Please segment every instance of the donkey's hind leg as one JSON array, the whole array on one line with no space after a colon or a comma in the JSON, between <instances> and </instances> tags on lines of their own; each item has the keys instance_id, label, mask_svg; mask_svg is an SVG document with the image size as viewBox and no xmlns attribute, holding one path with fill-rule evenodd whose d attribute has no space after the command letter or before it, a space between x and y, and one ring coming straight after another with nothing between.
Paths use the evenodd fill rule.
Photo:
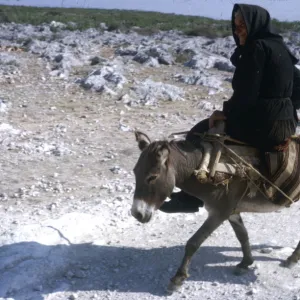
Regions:
<instances>
[{"instance_id":1,"label":"donkey's hind leg","mask_svg":"<svg viewBox=\"0 0 300 300\"><path fill-rule=\"evenodd\" d=\"M247 271L249 266L253 263L253 259L250 246L248 234L247 230L244 225L243 221L240 215L241 214L234 214L229 217L229 221L235 233L235 234L241 245L242 250L243 254L243 258L241 262L237 265L235 271L233 272L237 275L241 275Z\"/></svg>"},{"instance_id":2,"label":"donkey's hind leg","mask_svg":"<svg viewBox=\"0 0 300 300\"><path fill-rule=\"evenodd\" d=\"M178 289L189 276L188 271L191 259L202 243L209 237L211 233L219 227L229 216L225 215L226 216L214 215L209 215L206 220L200 228L188 241L185 248L185 253L182 261L180 266L177 271L174 277L172 278L168 287L168 292L172 293Z\"/></svg>"},{"instance_id":3,"label":"donkey's hind leg","mask_svg":"<svg viewBox=\"0 0 300 300\"><path fill-rule=\"evenodd\" d=\"M296 248L290 257L289 256L284 264L285 267L290 268L294 267L300 259L300 242L299 242Z\"/></svg>"}]
</instances>

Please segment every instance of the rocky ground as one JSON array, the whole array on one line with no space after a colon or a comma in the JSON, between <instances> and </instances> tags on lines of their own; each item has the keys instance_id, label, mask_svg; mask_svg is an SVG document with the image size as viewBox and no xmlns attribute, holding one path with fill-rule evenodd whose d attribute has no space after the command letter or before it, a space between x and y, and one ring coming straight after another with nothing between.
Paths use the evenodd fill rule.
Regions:
<instances>
[{"instance_id":1,"label":"rocky ground","mask_svg":"<svg viewBox=\"0 0 300 300\"><path fill-rule=\"evenodd\" d=\"M79 32L62 31L63 24L54 23L40 26L10 24L1 26L0 79L1 83L0 100L0 188L0 298L5 299L189 299L300 299L300 265L289 271L280 267L280 262L290 254L299 241L299 204L281 212L264 215L250 214L244 217L252 243L255 262L249 273L239 277L232 274L233 267L241 258L239 245L227 222L206 241L193 260L190 278L178 293L167 295L166 288L170 277L174 275L183 255L185 242L199 227L207 216L204 210L194 214L179 214L169 215L159 212L150 224L140 225L130 214L134 185L133 168L139 155L132 131L136 128L146 132L154 139L167 137L170 133L186 130L218 108L231 96L230 83L233 69L228 58L235 45L230 37L221 39L189 38L174 32L164 32L151 36L143 36L131 31L127 34L105 31L105 27ZM286 39L293 52L299 56L299 35L291 33ZM12 45L25 51L12 52Z\"/></svg>"}]
</instances>

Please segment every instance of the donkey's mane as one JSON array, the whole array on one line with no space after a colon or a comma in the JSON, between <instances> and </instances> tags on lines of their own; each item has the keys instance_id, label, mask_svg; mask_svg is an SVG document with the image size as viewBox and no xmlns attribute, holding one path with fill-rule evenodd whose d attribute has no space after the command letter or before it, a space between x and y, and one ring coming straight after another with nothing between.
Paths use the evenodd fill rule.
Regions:
<instances>
[{"instance_id":1,"label":"donkey's mane","mask_svg":"<svg viewBox=\"0 0 300 300\"><path fill-rule=\"evenodd\" d=\"M190 142L182 139L183 140L174 139L169 142L170 147L174 148L182 154L187 153L193 152L202 151L202 148L198 148Z\"/></svg>"},{"instance_id":2,"label":"donkey's mane","mask_svg":"<svg viewBox=\"0 0 300 300\"><path fill-rule=\"evenodd\" d=\"M171 141L165 140L154 141L149 144L148 149L149 152L156 152L162 148L163 147L165 147L171 149L171 148L175 149L180 152L190 152L191 150L195 150L195 147L190 143L185 140L172 139Z\"/></svg>"},{"instance_id":3,"label":"donkey's mane","mask_svg":"<svg viewBox=\"0 0 300 300\"><path fill-rule=\"evenodd\" d=\"M165 140L160 140L162 141L155 141L150 143L147 149L147 151L155 153L162 149L164 147L168 148L169 150L171 146L171 143L169 141Z\"/></svg>"}]
</instances>

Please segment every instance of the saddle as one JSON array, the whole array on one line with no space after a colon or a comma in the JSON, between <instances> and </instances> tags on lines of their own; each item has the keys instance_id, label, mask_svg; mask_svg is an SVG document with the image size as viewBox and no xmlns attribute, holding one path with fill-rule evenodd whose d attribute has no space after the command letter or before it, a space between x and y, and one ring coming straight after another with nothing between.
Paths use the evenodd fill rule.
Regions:
<instances>
[{"instance_id":1,"label":"saddle","mask_svg":"<svg viewBox=\"0 0 300 300\"><path fill-rule=\"evenodd\" d=\"M268 152L263 155L258 149L243 142L230 138L224 134L224 122L219 122L215 127L211 129L206 133L194 133L201 137L200 145L203 149L203 158L201 164L198 169L194 171L196 178L202 183L210 183L216 185L222 184L227 186L234 176L247 181L248 196L252 197L256 195L258 191L275 204L288 206L299 199L300 195L300 164L299 166L300 141L299 137L292 137L289 141L284 152Z\"/></svg>"},{"instance_id":2,"label":"saddle","mask_svg":"<svg viewBox=\"0 0 300 300\"><path fill-rule=\"evenodd\" d=\"M203 157L200 166L193 173L201 183L205 183L217 185L221 184L227 186L235 176L247 182L247 188L244 196L253 197L259 192L267 199L277 205L289 207L293 203L299 200L300 196L300 136L293 136L289 140L282 148L272 152L261 153L258 149L241 141L233 139L225 134L225 125L223 121L218 121L215 127L204 133L193 133L201 138L198 147L202 148ZM169 137L175 137L178 135L186 134L188 132L178 132L170 135Z\"/></svg>"},{"instance_id":3,"label":"saddle","mask_svg":"<svg viewBox=\"0 0 300 300\"><path fill-rule=\"evenodd\" d=\"M245 143L231 138L224 133L224 122L218 122L216 126L211 129L206 133L193 133L201 137L201 141L199 146L203 149L203 158L200 166L194 173L198 180L203 183L208 181L215 184L220 184L220 173L229 175L230 176L223 175L224 179L227 179L233 176L238 176L242 178L246 177L245 168L247 164L255 168L260 165L259 150ZM242 161L246 163L242 166Z\"/></svg>"}]
</instances>

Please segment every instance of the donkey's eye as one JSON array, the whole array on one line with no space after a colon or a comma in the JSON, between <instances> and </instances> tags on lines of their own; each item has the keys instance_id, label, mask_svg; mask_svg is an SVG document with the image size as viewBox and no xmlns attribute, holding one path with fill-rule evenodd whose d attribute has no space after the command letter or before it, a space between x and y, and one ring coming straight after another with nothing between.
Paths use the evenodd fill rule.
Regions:
<instances>
[{"instance_id":1,"label":"donkey's eye","mask_svg":"<svg viewBox=\"0 0 300 300\"><path fill-rule=\"evenodd\" d=\"M146 179L148 180L146 180L148 184L153 183L158 177L158 175L151 175Z\"/></svg>"}]
</instances>

